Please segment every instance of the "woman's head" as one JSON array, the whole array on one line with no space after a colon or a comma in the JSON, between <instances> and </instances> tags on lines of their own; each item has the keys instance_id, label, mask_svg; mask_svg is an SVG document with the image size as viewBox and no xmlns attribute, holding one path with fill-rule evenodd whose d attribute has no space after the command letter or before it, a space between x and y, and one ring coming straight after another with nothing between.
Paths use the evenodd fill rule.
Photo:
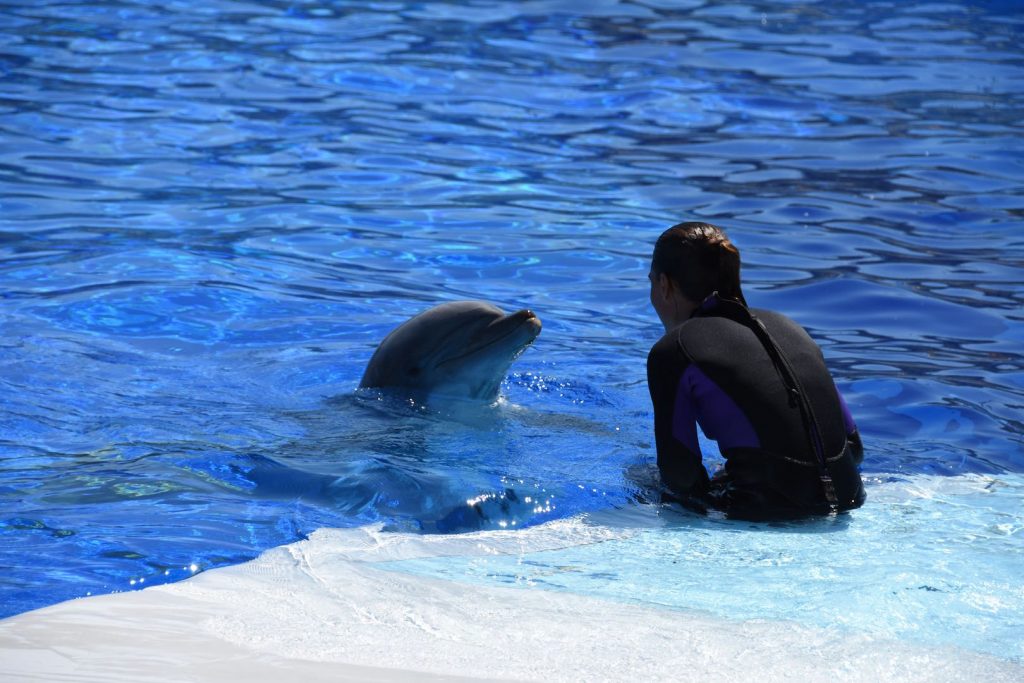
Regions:
<instances>
[{"instance_id":1,"label":"woman's head","mask_svg":"<svg viewBox=\"0 0 1024 683\"><path fill-rule=\"evenodd\" d=\"M669 228L658 238L654 250L651 269L652 303L665 324L670 327L666 317L673 317L673 313L666 308L670 302L678 309L672 297L679 297L690 305L686 315L716 290L720 297L735 300L746 305L740 283L740 254L721 228L707 223L685 222Z\"/></svg>"},{"instance_id":2,"label":"woman's head","mask_svg":"<svg viewBox=\"0 0 1024 683\"><path fill-rule=\"evenodd\" d=\"M687 299L698 304L716 290L721 297L737 300L745 304L740 285L740 253L721 228L707 223L695 222L685 222L669 228L657 239L652 260L652 272L656 275L663 273L676 285Z\"/></svg>"}]
</instances>

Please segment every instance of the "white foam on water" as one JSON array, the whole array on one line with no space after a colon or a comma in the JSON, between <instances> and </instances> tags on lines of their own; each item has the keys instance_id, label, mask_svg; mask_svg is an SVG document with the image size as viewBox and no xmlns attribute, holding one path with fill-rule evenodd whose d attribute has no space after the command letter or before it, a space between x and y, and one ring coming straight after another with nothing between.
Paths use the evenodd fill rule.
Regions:
<instances>
[{"instance_id":1,"label":"white foam on water","mask_svg":"<svg viewBox=\"0 0 1024 683\"><path fill-rule=\"evenodd\" d=\"M148 681L411 680L454 677L547 680L658 680L733 681L754 676L760 680L925 681L1024 681L1024 666L1019 662L951 644L939 646L910 642L852 620L790 618L784 594L773 617L724 616L678 596L698 596L705 585L713 596L731 594L719 584L733 577L744 555L774 547L776 555L793 552L793 538L804 544L819 540L826 556L833 546L863 543L867 533L895 533L892 543L900 544L901 506L927 518L992 499L999 520L1006 490L1020 503L1020 489L990 477L928 478L871 486L872 503L845 528L832 532L782 531L673 515L649 506L603 520L574 518L522 530L439 536L383 532L379 527L318 531L305 541L276 548L243 565L209 571L183 582L135 592L76 600L0 621L0 678L4 680ZM792 587L792 596L803 591L838 595L851 588L846 566L823 562L819 582ZM676 591L643 584L673 579L687 585ZM786 566L759 563L758 557L746 557L746 567ZM502 572L507 566L520 566L519 581ZM1019 526L1003 529L1008 538L1019 537ZM856 578L862 587L877 576ZM1020 512L1004 524L1020 524ZM752 589L738 584L731 593Z\"/></svg>"}]
</instances>

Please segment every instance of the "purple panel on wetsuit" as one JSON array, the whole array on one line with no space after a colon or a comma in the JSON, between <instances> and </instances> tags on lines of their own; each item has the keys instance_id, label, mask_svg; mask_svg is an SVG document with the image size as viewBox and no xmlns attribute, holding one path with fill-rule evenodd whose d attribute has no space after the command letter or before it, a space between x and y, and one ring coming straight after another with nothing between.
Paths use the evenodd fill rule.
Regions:
<instances>
[{"instance_id":1,"label":"purple panel on wetsuit","mask_svg":"<svg viewBox=\"0 0 1024 683\"><path fill-rule=\"evenodd\" d=\"M672 427L672 433L675 439L682 443L688 450L700 457L701 453L696 428L697 412L690 387L691 383L689 379L689 368L680 377L675 398Z\"/></svg>"},{"instance_id":2,"label":"purple panel on wetsuit","mask_svg":"<svg viewBox=\"0 0 1024 683\"><path fill-rule=\"evenodd\" d=\"M857 431L857 427L854 421L851 413L841 393L837 389L837 393L843 417L846 434L849 435Z\"/></svg>"},{"instance_id":3,"label":"purple panel on wetsuit","mask_svg":"<svg viewBox=\"0 0 1024 683\"><path fill-rule=\"evenodd\" d=\"M690 364L681 376L677 391L673 420L673 436L694 453L700 454L695 425L698 421L706 436L716 441L721 451L739 447L759 448L760 442L750 421L733 400L699 368L694 364Z\"/></svg>"}]
</instances>

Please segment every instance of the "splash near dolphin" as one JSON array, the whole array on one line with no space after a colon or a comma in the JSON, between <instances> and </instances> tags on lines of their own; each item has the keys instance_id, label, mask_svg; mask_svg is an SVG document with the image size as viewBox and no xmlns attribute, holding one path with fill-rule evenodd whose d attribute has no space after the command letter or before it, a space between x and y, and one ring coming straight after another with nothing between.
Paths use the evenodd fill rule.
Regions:
<instances>
[{"instance_id":1,"label":"splash near dolphin","mask_svg":"<svg viewBox=\"0 0 1024 683\"><path fill-rule=\"evenodd\" d=\"M360 388L402 389L418 396L431 395L493 402L497 399L499 387L511 364L540 333L542 323L531 310L521 310L508 316L495 305L480 301L456 301L438 305L415 316L392 331L380 344L371 358L360 383Z\"/></svg>"}]
</instances>

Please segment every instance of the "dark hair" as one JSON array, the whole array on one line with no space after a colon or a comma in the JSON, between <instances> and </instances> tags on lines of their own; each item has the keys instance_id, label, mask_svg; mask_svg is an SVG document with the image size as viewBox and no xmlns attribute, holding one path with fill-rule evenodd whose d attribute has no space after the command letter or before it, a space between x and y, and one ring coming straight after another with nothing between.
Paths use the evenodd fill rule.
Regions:
<instances>
[{"instance_id":1,"label":"dark hair","mask_svg":"<svg viewBox=\"0 0 1024 683\"><path fill-rule=\"evenodd\" d=\"M676 284L687 299L699 304L716 290L720 297L735 300L746 305L740 284L740 253L721 228L707 223L695 222L684 222L670 228L661 234L655 245L652 261L652 269L655 274L665 274Z\"/></svg>"}]
</instances>

